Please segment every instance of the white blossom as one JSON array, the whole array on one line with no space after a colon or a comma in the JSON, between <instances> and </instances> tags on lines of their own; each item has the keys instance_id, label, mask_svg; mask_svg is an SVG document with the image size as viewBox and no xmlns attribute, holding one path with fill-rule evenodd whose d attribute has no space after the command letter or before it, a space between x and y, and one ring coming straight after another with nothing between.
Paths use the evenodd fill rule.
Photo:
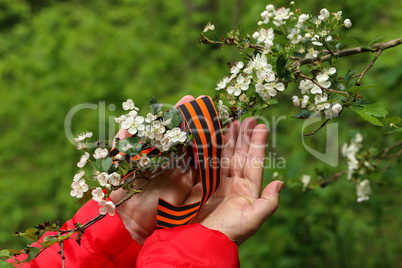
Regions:
<instances>
[{"instance_id":1,"label":"white blossom","mask_svg":"<svg viewBox=\"0 0 402 268\"><path fill-rule=\"evenodd\" d=\"M301 180L303 184L303 188L306 189L310 182L311 178L311 176L309 175L304 174L301 179Z\"/></svg>"},{"instance_id":2,"label":"white blossom","mask_svg":"<svg viewBox=\"0 0 402 268\"><path fill-rule=\"evenodd\" d=\"M306 80L301 80L299 84L299 89L300 89L302 94L309 94L310 92L310 91L314 85L314 83L310 80L304 79Z\"/></svg>"},{"instance_id":3,"label":"white blossom","mask_svg":"<svg viewBox=\"0 0 402 268\"><path fill-rule=\"evenodd\" d=\"M81 198L83 197L83 193L87 191L89 188L84 179L82 179L78 181L73 181L72 185L72 189L70 193L70 195L74 197Z\"/></svg>"},{"instance_id":4,"label":"white blossom","mask_svg":"<svg viewBox=\"0 0 402 268\"><path fill-rule=\"evenodd\" d=\"M239 98L239 101L242 102L247 102L248 100L248 96L247 98L246 94L242 94Z\"/></svg>"},{"instance_id":5,"label":"white blossom","mask_svg":"<svg viewBox=\"0 0 402 268\"><path fill-rule=\"evenodd\" d=\"M74 180L75 182L80 180L85 174L85 171L83 170L79 170L74 176L73 182Z\"/></svg>"},{"instance_id":6,"label":"white blossom","mask_svg":"<svg viewBox=\"0 0 402 268\"><path fill-rule=\"evenodd\" d=\"M112 185L114 186L118 186L120 184L121 180L121 175L115 172L113 172L113 173L107 176L107 182Z\"/></svg>"},{"instance_id":7,"label":"white blossom","mask_svg":"<svg viewBox=\"0 0 402 268\"><path fill-rule=\"evenodd\" d=\"M130 116L121 124L122 128L127 129L130 134L136 134L140 137L144 135L145 134L144 129L145 131L145 127L142 123L144 122L144 117L142 116L132 117L134 116Z\"/></svg>"},{"instance_id":8,"label":"white blossom","mask_svg":"<svg viewBox=\"0 0 402 268\"><path fill-rule=\"evenodd\" d=\"M319 20L328 20L329 16L330 16L330 12L326 9L324 8L325 9L321 9L320 14L318 17Z\"/></svg>"},{"instance_id":9,"label":"white blossom","mask_svg":"<svg viewBox=\"0 0 402 268\"><path fill-rule=\"evenodd\" d=\"M275 10L274 13L274 19L273 23L278 27L283 24L285 24L287 19L289 19L289 7L287 10L285 7L281 7L281 8Z\"/></svg>"},{"instance_id":10,"label":"white blossom","mask_svg":"<svg viewBox=\"0 0 402 268\"><path fill-rule=\"evenodd\" d=\"M334 14L335 19L339 21L340 20L342 15L342 11L339 11L335 13Z\"/></svg>"},{"instance_id":11,"label":"white blossom","mask_svg":"<svg viewBox=\"0 0 402 268\"><path fill-rule=\"evenodd\" d=\"M316 104L315 108L319 110L322 110L330 107L330 103L321 103L327 101L328 97L329 96L325 93L321 94L317 94L315 97L315 104Z\"/></svg>"},{"instance_id":12,"label":"white blossom","mask_svg":"<svg viewBox=\"0 0 402 268\"><path fill-rule=\"evenodd\" d=\"M301 103L301 107L304 108L306 107L309 101L309 96L308 95L304 95L303 98L302 102Z\"/></svg>"},{"instance_id":13,"label":"white blossom","mask_svg":"<svg viewBox=\"0 0 402 268\"><path fill-rule=\"evenodd\" d=\"M79 134L77 138L75 138L75 141L78 142L85 140L87 138L89 138L93 136L93 133L88 131L84 132L83 132Z\"/></svg>"},{"instance_id":14,"label":"white blossom","mask_svg":"<svg viewBox=\"0 0 402 268\"><path fill-rule=\"evenodd\" d=\"M215 28L216 27L212 24L210 23L212 22L208 22L205 26L203 30L203 32L206 32L211 30L212 32Z\"/></svg>"},{"instance_id":15,"label":"white blossom","mask_svg":"<svg viewBox=\"0 0 402 268\"><path fill-rule=\"evenodd\" d=\"M239 96L240 95L242 90L244 91L248 89L249 87L249 83L246 82L248 82L245 78L244 76L240 75L236 78L236 81L233 86L230 86L227 88L227 92L235 96Z\"/></svg>"},{"instance_id":16,"label":"white blossom","mask_svg":"<svg viewBox=\"0 0 402 268\"><path fill-rule=\"evenodd\" d=\"M307 14L301 14L298 19L298 23L296 25L297 28L301 28L301 27L305 21L309 18L309 15Z\"/></svg>"},{"instance_id":17,"label":"white blossom","mask_svg":"<svg viewBox=\"0 0 402 268\"><path fill-rule=\"evenodd\" d=\"M273 28L266 29L262 28L260 28L258 34L258 36L255 32L253 35L253 38L257 39L257 43L263 43L266 45L271 46L273 45L274 35L275 37Z\"/></svg>"},{"instance_id":18,"label":"white blossom","mask_svg":"<svg viewBox=\"0 0 402 268\"><path fill-rule=\"evenodd\" d=\"M115 213L115 206L113 202L111 201L101 200L99 203L99 205L102 207L99 209L99 213L102 215L106 215L108 212L110 216L113 216Z\"/></svg>"},{"instance_id":19,"label":"white blossom","mask_svg":"<svg viewBox=\"0 0 402 268\"><path fill-rule=\"evenodd\" d=\"M106 184L108 184L109 175L105 172L103 172L99 174L96 178L101 186L106 186Z\"/></svg>"},{"instance_id":20,"label":"white blossom","mask_svg":"<svg viewBox=\"0 0 402 268\"><path fill-rule=\"evenodd\" d=\"M148 113L144 120L146 123L151 123L158 118L156 117L158 116L151 114L153 113Z\"/></svg>"},{"instance_id":21,"label":"white blossom","mask_svg":"<svg viewBox=\"0 0 402 268\"><path fill-rule=\"evenodd\" d=\"M287 36L287 37L291 42L291 44L295 45L300 43L303 39L303 37L298 33L300 33L300 29L292 28L290 32Z\"/></svg>"},{"instance_id":22,"label":"white blossom","mask_svg":"<svg viewBox=\"0 0 402 268\"><path fill-rule=\"evenodd\" d=\"M182 131L179 127L172 129L173 130L168 130L166 133L166 135L172 143L179 142L185 142L187 138L187 136L186 132Z\"/></svg>"},{"instance_id":23,"label":"white blossom","mask_svg":"<svg viewBox=\"0 0 402 268\"><path fill-rule=\"evenodd\" d=\"M144 167L148 165L149 165L150 161L150 160L145 154L143 155L142 155L139 161L139 165L142 167Z\"/></svg>"},{"instance_id":24,"label":"white blossom","mask_svg":"<svg viewBox=\"0 0 402 268\"><path fill-rule=\"evenodd\" d=\"M309 59L312 59L317 57L318 55L318 51L317 51L313 48L308 48L307 52L308 50L308 52L305 57Z\"/></svg>"},{"instance_id":25,"label":"white blossom","mask_svg":"<svg viewBox=\"0 0 402 268\"><path fill-rule=\"evenodd\" d=\"M108 150L105 148L97 148L94 153L93 156L96 159L105 159L108 155Z\"/></svg>"},{"instance_id":26,"label":"white blossom","mask_svg":"<svg viewBox=\"0 0 402 268\"><path fill-rule=\"evenodd\" d=\"M229 117L229 113L228 108L226 105L224 105L222 100L218 100L218 108L217 106L218 114L219 114L221 118L227 118Z\"/></svg>"},{"instance_id":27,"label":"white blossom","mask_svg":"<svg viewBox=\"0 0 402 268\"><path fill-rule=\"evenodd\" d=\"M230 73L234 74L238 74L243 67L244 67L244 63L241 61L237 62L236 63L234 66L233 65L230 71Z\"/></svg>"},{"instance_id":28,"label":"white blossom","mask_svg":"<svg viewBox=\"0 0 402 268\"><path fill-rule=\"evenodd\" d=\"M124 110L134 110L138 111L139 109L139 108L135 106L133 100L131 99L129 99L125 102L123 102L122 106Z\"/></svg>"},{"instance_id":29,"label":"white blossom","mask_svg":"<svg viewBox=\"0 0 402 268\"><path fill-rule=\"evenodd\" d=\"M370 181L366 179L356 184L356 193L358 197L357 200L357 202L362 202L367 201L369 200L369 196L371 193Z\"/></svg>"},{"instance_id":30,"label":"white blossom","mask_svg":"<svg viewBox=\"0 0 402 268\"><path fill-rule=\"evenodd\" d=\"M85 152L81 157L79 163L78 161L77 165L79 168L83 168L86 164L90 156L91 155L87 152Z\"/></svg>"},{"instance_id":31,"label":"white blossom","mask_svg":"<svg viewBox=\"0 0 402 268\"><path fill-rule=\"evenodd\" d=\"M101 188L100 187L96 187L98 188L92 190L92 197L93 195L92 199L97 202L99 202L103 199L104 195L104 194Z\"/></svg>"}]
</instances>

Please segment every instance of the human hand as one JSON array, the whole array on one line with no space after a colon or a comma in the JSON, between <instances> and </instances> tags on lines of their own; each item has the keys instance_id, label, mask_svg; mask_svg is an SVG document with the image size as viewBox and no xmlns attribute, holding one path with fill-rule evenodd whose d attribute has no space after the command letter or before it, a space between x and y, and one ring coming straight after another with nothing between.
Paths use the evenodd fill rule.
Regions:
<instances>
[{"instance_id":1,"label":"human hand","mask_svg":"<svg viewBox=\"0 0 402 268\"><path fill-rule=\"evenodd\" d=\"M185 171L178 167L169 170L160 176L153 178L146 186L143 192L134 196L116 209L126 228L130 233L133 239L142 245L145 240L156 228L156 217L159 197L174 205L182 205L192 190L197 180L198 173L195 169L190 167ZM127 193L124 189L119 189L110 195L111 200L115 203L126 197ZM115 138L124 139L130 135L126 129L120 129ZM191 96L185 96L174 106L178 106L191 101L195 98ZM140 179L135 181L137 185L141 185L145 181Z\"/></svg>"},{"instance_id":2,"label":"human hand","mask_svg":"<svg viewBox=\"0 0 402 268\"><path fill-rule=\"evenodd\" d=\"M263 175L266 143L268 135L268 130L266 126L261 124L257 126L257 121L253 118L246 118L241 126L239 122L235 121L226 128L225 138L226 144L223 152L221 164L222 174L221 184L218 189L210 198L196 217L195 221L211 229L220 231L239 246L243 242L256 233L261 226L277 209L279 200L279 193L284 182L278 181L274 181L267 185L261 194L261 186ZM201 185L197 184L194 189L190 199L195 199L185 201L190 203L198 199L201 193Z\"/></svg>"}]
</instances>

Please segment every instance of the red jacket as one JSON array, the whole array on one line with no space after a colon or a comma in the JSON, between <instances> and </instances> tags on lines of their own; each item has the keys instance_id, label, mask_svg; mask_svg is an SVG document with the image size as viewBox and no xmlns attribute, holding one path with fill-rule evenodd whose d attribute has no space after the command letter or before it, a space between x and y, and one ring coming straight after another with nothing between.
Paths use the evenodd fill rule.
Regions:
<instances>
[{"instance_id":1,"label":"red jacket","mask_svg":"<svg viewBox=\"0 0 402 268\"><path fill-rule=\"evenodd\" d=\"M209 229L198 224L194 224L168 229L156 230L145 242L142 246L132 239L118 215L107 216L87 229L82 237L80 246L74 239L65 240L64 245L65 267L83 267L87 268L98 267L112 268L119 267L139 267L156 268L179 267L239 267L237 246L221 232ZM59 244L55 244L44 251L29 263L22 266L23 268L36 267L40 268L57 267L62 267L62 263ZM74 223L84 223L98 215L99 205L91 200L77 212L75 216L64 224L62 228L74 229Z\"/></svg>"}]
</instances>

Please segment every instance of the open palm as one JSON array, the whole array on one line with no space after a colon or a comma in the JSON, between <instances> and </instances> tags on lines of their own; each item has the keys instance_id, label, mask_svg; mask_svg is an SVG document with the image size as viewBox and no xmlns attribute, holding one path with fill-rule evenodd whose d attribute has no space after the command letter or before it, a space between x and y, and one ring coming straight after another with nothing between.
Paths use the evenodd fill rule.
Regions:
<instances>
[{"instance_id":1,"label":"open palm","mask_svg":"<svg viewBox=\"0 0 402 268\"><path fill-rule=\"evenodd\" d=\"M241 125L237 120L227 127L225 135L226 144L223 153L221 165L222 169L222 179L220 187L211 197L197 216L195 221L211 229L218 230L224 233L230 239L238 245L239 245L254 234L261 226L277 209L279 200L279 192L283 183L280 181L275 181L271 183L261 192L261 186L264 168L265 151L268 134L268 128L264 125L257 125L256 119L248 118ZM198 184L193 191L193 195L189 198L194 198L196 192L200 193L200 187Z\"/></svg>"}]
</instances>

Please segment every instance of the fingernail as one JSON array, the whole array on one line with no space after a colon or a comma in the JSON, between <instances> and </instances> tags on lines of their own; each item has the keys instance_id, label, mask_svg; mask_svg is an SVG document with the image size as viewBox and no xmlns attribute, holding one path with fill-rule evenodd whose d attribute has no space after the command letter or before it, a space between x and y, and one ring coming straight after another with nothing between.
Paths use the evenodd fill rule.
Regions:
<instances>
[{"instance_id":1,"label":"fingernail","mask_svg":"<svg viewBox=\"0 0 402 268\"><path fill-rule=\"evenodd\" d=\"M277 190L279 194L283 186L284 182L282 180L281 182L277 184Z\"/></svg>"}]
</instances>

